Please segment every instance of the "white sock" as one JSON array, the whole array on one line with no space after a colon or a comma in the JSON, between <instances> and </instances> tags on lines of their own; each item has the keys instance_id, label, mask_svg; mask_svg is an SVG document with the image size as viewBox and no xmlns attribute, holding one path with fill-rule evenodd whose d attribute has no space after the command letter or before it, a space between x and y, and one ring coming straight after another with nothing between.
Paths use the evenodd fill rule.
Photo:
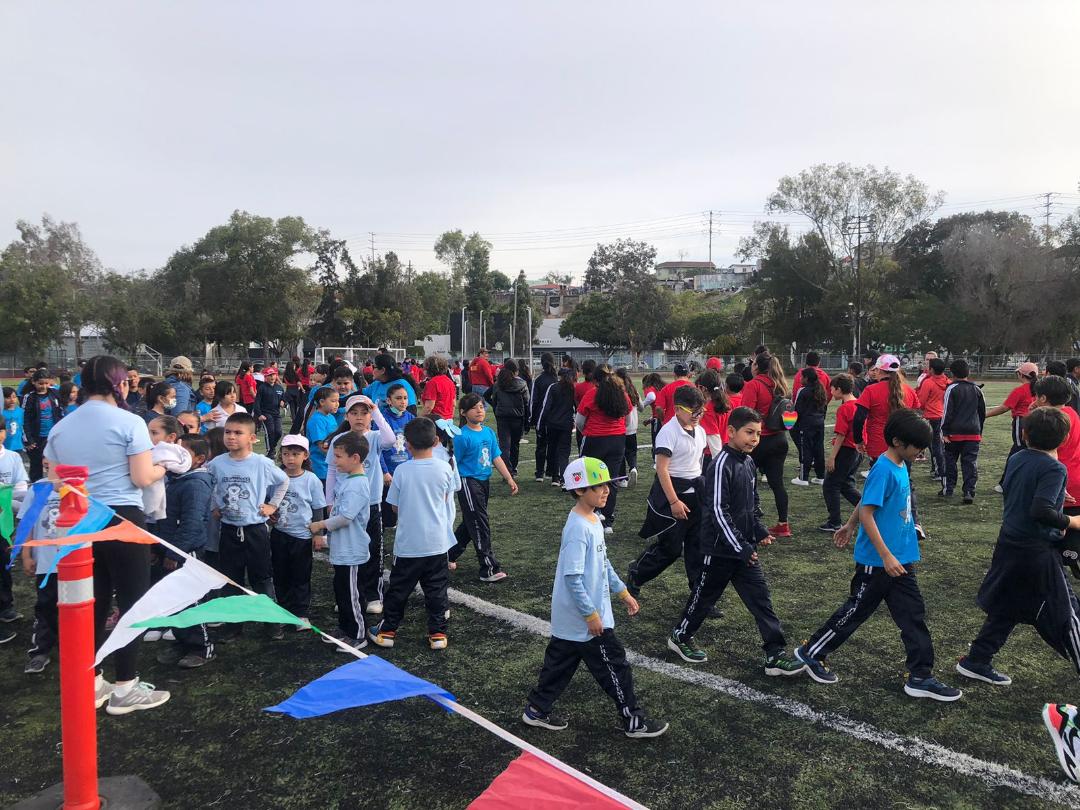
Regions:
<instances>
[{"instance_id":1,"label":"white sock","mask_svg":"<svg viewBox=\"0 0 1080 810\"><path fill-rule=\"evenodd\" d=\"M113 693L118 697L123 697L128 694L138 681L138 678L127 681L118 681L114 683Z\"/></svg>"}]
</instances>

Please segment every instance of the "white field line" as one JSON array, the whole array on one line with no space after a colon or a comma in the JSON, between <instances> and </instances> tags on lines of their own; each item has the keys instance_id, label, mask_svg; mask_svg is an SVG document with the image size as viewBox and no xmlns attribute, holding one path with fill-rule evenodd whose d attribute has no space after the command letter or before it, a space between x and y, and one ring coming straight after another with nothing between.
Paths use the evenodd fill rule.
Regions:
<instances>
[{"instance_id":1,"label":"white field line","mask_svg":"<svg viewBox=\"0 0 1080 810\"><path fill-rule=\"evenodd\" d=\"M808 723L816 724L867 743L900 753L919 762L980 780L989 787L1006 787L1016 792L1071 807L1080 806L1080 786L1029 775L1009 766L980 759L916 737L903 736L833 712L820 711L800 701L760 691L735 680L674 664L627 650L627 657L631 664L689 684L709 689L739 700L766 706ZM449 601L538 636L550 637L550 623L528 614L489 602L454 589L449 589ZM1050 760L1049 743L1046 756Z\"/></svg>"}]
</instances>

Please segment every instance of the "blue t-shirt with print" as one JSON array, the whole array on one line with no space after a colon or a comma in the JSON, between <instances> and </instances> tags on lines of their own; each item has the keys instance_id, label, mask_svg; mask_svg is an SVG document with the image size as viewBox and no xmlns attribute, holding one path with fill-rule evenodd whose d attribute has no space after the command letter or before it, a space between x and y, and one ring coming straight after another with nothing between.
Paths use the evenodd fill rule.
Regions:
<instances>
[{"instance_id":1,"label":"blue t-shirt with print","mask_svg":"<svg viewBox=\"0 0 1080 810\"><path fill-rule=\"evenodd\" d=\"M30 539L54 539L61 536L67 529L56 525L60 512L60 495L54 491L50 495L36 522L31 530ZM56 562L59 546L46 545L30 547L31 555L36 565L36 575L41 576L50 571ZM27 496L20 506L18 516L21 521L29 511L34 499Z\"/></svg>"},{"instance_id":2,"label":"blue t-shirt with print","mask_svg":"<svg viewBox=\"0 0 1080 810\"><path fill-rule=\"evenodd\" d=\"M398 508L398 519L394 542L394 556L409 558L426 557L445 553L452 543L452 514L449 508L456 488L454 472L447 462L434 458L414 459L399 466L387 494L387 502Z\"/></svg>"},{"instance_id":3,"label":"blue t-shirt with print","mask_svg":"<svg viewBox=\"0 0 1080 810\"><path fill-rule=\"evenodd\" d=\"M310 460L313 471L319 479L325 480L327 475L327 453L319 445L335 432L338 426L336 415L316 411L309 416L305 430L310 446Z\"/></svg>"},{"instance_id":4,"label":"blue t-shirt with print","mask_svg":"<svg viewBox=\"0 0 1080 810\"><path fill-rule=\"evenodd\" d=\"M14 409L3 409L2 414L6 423L6 437L3 443L4 448L13 451L22 451L24 448L23 433L24 425L24 410L17 405Z\"/></svg>"},{"instance_id":5,"label":"blue t-shirt with print","mask_svg":"<svg viewBox=\"0 0 1080 810\"><path fill-rule=\"evenodd\" d=\"M861 502L862 506L875 506L874 519L885 545L901 565L920 560L920 551L911 509L911 491L909 474L905 464L896 464L883 453L874 464L865 482ZM860 523L853 559L862 565L882 566L883 562Z\"/></svg>"},{"instance_id":6,"label":"blue t-shirt with print","mask_svg":"<svg viewBox=\"0 0 1080 810\"><path fill-rule=\"evenodd\" d=\"M313 519L314 510L324 508L326 504L322 483L312 472L305 470L298 476L289 478L288 490L276 514L276 520L273 525L275 529L298 539L311 540L311 533L308 528Z\"/></svg>"},{"instance_id":7,"label":"blue t-shirt with print","mask_svg":"<svg viewBox=\"0 0 1080 810\"><path fill-rule=\"evenodd\" d=\"M330 518L343 517L348 519L348 523L342 528L330 530L328 539L329 553L329 560L332 565L360 565L368 561L370 557L369 545L370 539L366 531L370 506L368 502L369 484L366 476L362 473L340 476L336 484L334 502Z\"/></svg>"},{"instance_id":8,"label":"blue t-shirt with print","mask_svg":"<svg viewBox=\"0 0 1080 810\"><path fill-rule=\"evenodd\" d=\"M199 401L195 407L195 410L200 419L210 413L213 408L212 402L203 401ZM201 422L200 432L204 434L212 427L212 423L208 422Z\"/></svg>"},{"instance_id":9,"label":"blue t-shirt with print","mask_svg":"<svg viewBox=\"0 0 1080 810\"><path fill-rule=\"evenodd\" d=\"M50 397L45 396L38 399L38 404L40 419L39 426L38 437L47 437L54 425L53 411Z\"/></svg>"},{"instance_id":10,"label":"blue t-shirt with print","mask_svg":"<svg viewBox=\"0 0 1080 810\"><path fill-rule=\"evenodd\" d=\"M206 466L210 472L213 484L213 507L220 511L222 523L234 526L244 526L267 523L267 519L259 511L261 505L269 501L277 487L288 481L288 475L267 457L253 453L242 459L234 459L225 454L212 459Z\"/></svg>"},{"instance_id":11,"label":"blue t-shirt with print","mask_svg":"<svg viewBox=\"0 0 1080 810\"><path fill-rule=\"evenodd\" d=\"M460 477L486 480L490 478L494 460L501 456L496 435L489 427L483 426L478 430L474 430L467 425L462 427L460 435L454 438L454 454Z\"/></svg>"},{"instance_id":12,"label":"blue t-shirt with print","mask_svg":"<svg viewBox=\"0 0 1080 810\"><path fill-rule=\"evenodd\" d=\"M552 596L551 619L551 636L572 641L587 641L591 639L585 618L593 612L598 612L604 629L615 627L610 595L620 593L626 588L607 559L602 522L597 518L593 521L572 511L569 515L563 530Z\"/></svg>"},{"instance_id":13,"label":"blue t-shirt with print","mask_svg":"<svg viewBox=\"0 0 1080 810\"><path fill-rule=\"evenodd\" d=\"M381 407L382 413L395 435L394 445L382 449L381 458L383 470L393 474L397 467L412 458L407 448L404 435L404 427L416 417L408 411L396 416L389 408Z\"/></svg>"}]
</instances>

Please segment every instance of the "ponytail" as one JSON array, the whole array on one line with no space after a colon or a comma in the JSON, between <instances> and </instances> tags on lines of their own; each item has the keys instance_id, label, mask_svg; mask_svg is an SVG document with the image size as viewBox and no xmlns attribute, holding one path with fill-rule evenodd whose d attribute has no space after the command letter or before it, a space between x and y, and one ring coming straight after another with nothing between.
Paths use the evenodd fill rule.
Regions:
<instances>
[{"instance_id":1,"label":"ponytail","mask_svg":"<svg viewBox=\"0 0 1080 810\"><path fill-rule=\"evenodd\" d=\"M904 390L905 384L902 372L897 371L895 372L887 372L887 384L889 389L888 404L888 408L890 415L893 411L905 408L904 395Z\"/></svg>"},{"instance_id":2,"label":"ponytail","mask_svg":"<svg viewBox=\"0 0 1080 810\"><path fill-rule=\"evenodd\" d=\"M731 410L731 404L721 380L719 373L714 370L708 370L697 376L695 384L711 404L714 412L718 414L726 413Z\"/></svg>"}]
</instances>

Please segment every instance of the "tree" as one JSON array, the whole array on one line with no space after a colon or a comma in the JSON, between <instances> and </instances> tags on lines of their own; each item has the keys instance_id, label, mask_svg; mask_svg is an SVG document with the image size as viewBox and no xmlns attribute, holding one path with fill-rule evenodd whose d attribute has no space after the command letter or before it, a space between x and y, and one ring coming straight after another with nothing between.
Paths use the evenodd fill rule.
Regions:
<instances>
[{"instance_id":1,"label":"tree","mask_svg":"<svg viewBox=\"0 0 1080 810\"><path fill-rule=\"evenodd\" d=\"M613 297L594 293L587 296L560 325L559 334L565 338L573 337L596 346L605 358L609 358L618 349L626 345L622 340L618 322L618 314Z\"/></svg>"},{"instance_id":2,"label":"tree","mask_svg":"<svg viewBox=\"0 0 1080 810\"><path fill-rule=\"evenodd\" d=\"M673 294L655 283L650 275L622 282L612 294L616 317L616 329L622 343L629 348L636 368L644 351L659 347L670 334L670 317L673 307Z\"/></svg>"},{"instance_id":3,"label":"tree","mask_svg":"<svg viewBox=\"0 0 1080 810\"><path fill-rule=\"evenodd\" d=\"M337 345L345 340L347 325L341 316L343 292L339 268L344 268L346 275L358 271L344 240L333 239L328 231L320 230L314 236L313 251L316 257L314 270L318 284L321 288L321 298L315 311L310 336L323 345Z\"/></svg>"},{"instance_id":4,"label":"tree","mask_svg":"<svg viewBox=\"0 0 1080 810\"><path fill-rule=\"evenodd\" d=\"M451 296L449 310L453 311L465 306L476 312L490 307L492 286L489 269L489 262L491 245L475 232L466 238L461 230L443 232L434 245L435 256L449 268L451 275Z\"/></svg>"},{"instance_id":5,"label":"tree","mask_svg":"<svg viewBox=\"0 0 1080 810\"><path fill-rule=\"evenodd\" d=\"M193 300L209 317L205 330L209 339L244 346L250 341L259 342L267 353L279 354L284 344L299 339L307 328L318 301L318 293L308 270L296 264L296 258L316 248L315 234L300 217L284 217L276 220L236 210L226 224L213 228L195 244L177 251L166 266L164 276L183 284L192 284Z\"/></svg>"},{"instance_id":6,"label":"tree","mask_svg":"<svg viewBox=\"0 0 1080 810\"><path fill-rule=\"evenodd\" d=\"M496 291L506 291L511 290L513 283L509 277L501 271L495 270L490 272L490 278L492 289Z\"/></svg>"},{"instance_id":7,"label":"tree","mask_svg":"<svg viewBox=\"0 0 1080 810\"><path fill-rule=\"evenodd\" d=\"M103 339L110 350L130 359L135 359L141 345L148 343L160 332L160 324L168 319L167 304L160 296L158 283L151 274L124 275L109 271L103 280L103 295L100 301L100 323Z\"/></svg>"},{"instance_id":8,"label":"tree","mask_svg":"<svg viewBox=\"0 0 1080 810\"><path fill-rule=\"evenodd\" d=\"M686 355L720 345L733 347L737 341L738 327L743 307L730 305L732 298L714 294L686 291L675 296L672 309L668 317L669 335L666 342L676 353ZM723 353L731 349L713 349L712 353Z\"/></svg>"},{"instance_id":9,"label":"tree","mask_svg":"<svg viewBox=\"0 0 1080 810\"><path fill-rule=\"evenodd\" d=\"M95 253L84 242L76 223L59 222L44 214L39 226L20 219L16 224L20 239L11 243L6 251L19 266L31 273L46 272L55 283L50 292L53 305L58 309L63 327L73 336L77 362L83 358L83 337L85 328L98 320L103 269Z\"/></svg>"},{"instance_id":10,"label":"tree","mask_svg":"<svg viewBox=\"0 0 1080 810\"><path fill-rule=\"evenodd\" d=\"M560 274L554 271L552 271L546 274L545 279L546 283L556 285L563 285L568 286L572 284L572 276L569 274Z\"/></svg>"},{"instance_id":11,"label":"tree","mask_svg":"<svg viewBox=\"0 0 1080 810\"><path fill-rule=\"evenodd\" d=\"M48 264L42 267L33 266L24 250L9 248L0 255L0 330L0 346L10 350L21 350L27 353L39 354L62 337L64 326L64 314L57 291L63 289L68 278L60 266Z\"/></svg>"},{"instance_id":12,"label":"tree","mask_svg":"<svg viewBox=\"0 0 1080 810\"><path fill-rule=\"evenodd\" d=\"M628 239L621 239L609 244L598 244L588 262L584 280L586 285L594 289L610 289L623 282L638 281L647 276L651 276L654 268L657 251L654 247L646 243Z\"/></svg>"}]
</instances>

